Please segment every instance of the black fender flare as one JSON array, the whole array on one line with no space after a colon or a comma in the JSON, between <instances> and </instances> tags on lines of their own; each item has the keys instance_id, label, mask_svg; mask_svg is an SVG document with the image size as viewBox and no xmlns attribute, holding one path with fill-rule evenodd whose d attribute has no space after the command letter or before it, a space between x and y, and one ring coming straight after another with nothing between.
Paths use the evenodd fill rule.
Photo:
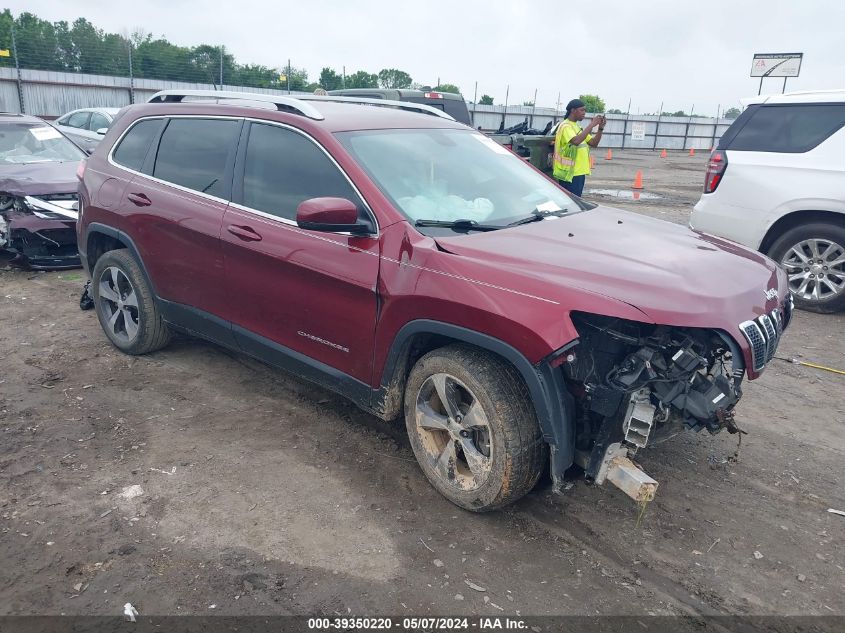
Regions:
<instances>
[{"instance_id":1,"label":"black fender flare","mask_svg":"<svg viewBox=\"0 0 845 633\"><path fill-rule=\"evenodd\" d=\"M126 233L115 228L101 223L92 222L86 228L84 244L86 250L91 235L98 233L111 237L126 245L126 248L130 251L137 261L145 278L155 297L158 297L155 286L150 278L145 265L138 249L134 242ZM78 246L81 258L90 277L93 272L93 268L88 261L87 250L83 252L83 243Z\"/></svg>"},{"instance_id":2,"label":"black fender flare","mask_svg":"<svg viewBox=\"0 0 845 633\"><path fill-rule=\"evenodd\" d=\"M575 430L574 399L566 389L560 371L549 364L548 359L558 356L558 351L534 366L518 349L499 339L461 326L433 320L422 319L409 322L398 331L391 345L382 375L382 391L391 383L411 339L418 334L440 335L484 349L508 361L523 377L531 397L544 439L551 447L551 467L553 479L557 482L562 479L564 471L573 464ZM571 347L576 341L566 346Z\"/></svg>"}]
</instances>

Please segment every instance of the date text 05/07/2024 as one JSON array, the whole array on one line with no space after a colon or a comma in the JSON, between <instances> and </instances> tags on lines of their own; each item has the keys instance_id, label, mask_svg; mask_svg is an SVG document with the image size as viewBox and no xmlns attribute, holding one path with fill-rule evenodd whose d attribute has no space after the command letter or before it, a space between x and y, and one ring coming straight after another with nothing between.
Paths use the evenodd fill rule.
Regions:
<instances>
[{"instance_id":1,"label":"date text 05/07/2024","mask_svg":"<svg viewBox=\"0 0 845 633\"><path fill-rule=\"evenodd\" d=\"M327 618L309 618L307 624L309 630L326 631L334 630L349 631L379 630L384 631L450 631L473 630L527 630L528 626L524 621L518 618L502 617L479 617L475 618L459 617L405 617L400 620L387 617L341 617Z\"/></svg>"}]
</instances>

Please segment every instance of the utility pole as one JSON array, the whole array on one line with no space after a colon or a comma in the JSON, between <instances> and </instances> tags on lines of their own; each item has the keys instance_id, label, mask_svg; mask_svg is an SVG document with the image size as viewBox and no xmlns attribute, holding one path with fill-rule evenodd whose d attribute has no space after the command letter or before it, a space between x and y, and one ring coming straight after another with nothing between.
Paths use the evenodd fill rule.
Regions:
<instances>
[{"instance_id":1,"label":"utility pole","mask_svg":"<svg viewBox=\"0 0 845 633\"><path fill-rule=\"evenodd\" d=\"M15 59L16 72L17 76L17 83L19 103L21 115L26 113L23 93L22 88L22 78L16 45L14 22L12 22L11 27L12 46Z\"/></svg>"},{"instance_id":2,"label":"utility pole","mask_svg":"<svg viewBox=\"0 0 845 633\"><path fill-rule=\"evenodd\" d=\"M717 107L716 119L715 119L713 127L713 132L711 140L711 148L715 148L715 143L718 126L721 107L721 103Z\"/></svg>"},{"instance_id":3,"label":"utility pole","mask_svg":"<svg viewBox=\"0 0 845 633\"><path fill-rule=\"evenodd\" d=\"M346 88L345 83L346 77L345 70L345 66L346 65L342 66L342 88L344 89Z\"/></svg>"},{"instance_id":4,"label":"utility pole","mask_svg":"<svg viewBox=\"0 0 845 633\"><path fill-rule=\"evenodd\" d=\"M471 115L471 123L473 128L475 128L474 117L477 105L477 82L476 80L474 90L473 105L473 109Z\"/></svg>"},{"instance_id":5,"label":"utility pole","mask_svg":"<svg viewBox=\"0 0 845 633\"><path fill-rule=\"evenodd\" d=\"M687 144L691 122L693 117L694 107L693 103L691 110L688 120L686 124L685 129L683 149L686 150L687 148Z\"/></svg>"},{"instance_id":6,"label":"utility pole","mask_svg":"<svg viewBox=\"0 0 845 633\"><path fill-rule=\"evenodd\" d=\"M287 87L288 94L292 93L291 92L290 83L290 77L291 63L289 58L286 71Z\"/></svg>"},{"instance_id":7,"label":"utility pole","mask_svg":"<svg viewBox=\"0 0 845 633\"><path fill-rule=\"evenodd\" d=\"M539 89L535 88L534 97L532 103L532 109L530 119L529 127L533 127L533 121L536 108L537 96L538 90Z\"/></svg>"},{"instance_id":8,"label":"utility pole","mask_svg":"<svg viewBox=\"0 0 845 633\"><path fill-rule=\"evenodd\" d=\"M224 47L222 44L220 47L220 60L219 77L219 81L220 91L223 87L223 74L224 52Z\"/></svg>"},{"instance_id":9,"label":"utility pole","mask_svg":"<svg viewBox=\"0 0 845 633\"><path fill-rule=\"evenodd\" d=\"M660 121L662 114L663 106L663 102L661 102L658 113L658 118L656 123L653 147L652 149L655 151L658 138Z\"/></svg>"},{"instance_id":10,"label":"utility pole","mask_svg":"<svg viewBox=\"0 0 845 633\"><path fill-rule=\"evenodd\" d=\"M128 50L129 72L129 79L130 85L129 90L130 104L135 104L134 82L134 78L132 58L132 44L131 39L128 43Z\"/></svg>"},{"instance_id":11,"label":"utility pole","mask_svg":"<svg viewBox=\"0 0 845 633\"><path fill-rule=\"evenodd\" d=\"M623 127L623 131L621 148L624 149L625 147L625 141L627 133L627 126L629 118L630 112L631 103L632 99L630 97L628 105L626 112L626 117L624 121Z\"/></svg>"},{"instance_id":12,"label":"utility pole","mask_svg":"<svg viewBox=\"0 0 845 633\"><path fill-rule=\"evenodd\" d=\"M506 92L505 104L502 119L502 127L504 128L506 121L507 110L508 106L509 90L509 85L507 85Z\"/></svg>"}]
</instances>

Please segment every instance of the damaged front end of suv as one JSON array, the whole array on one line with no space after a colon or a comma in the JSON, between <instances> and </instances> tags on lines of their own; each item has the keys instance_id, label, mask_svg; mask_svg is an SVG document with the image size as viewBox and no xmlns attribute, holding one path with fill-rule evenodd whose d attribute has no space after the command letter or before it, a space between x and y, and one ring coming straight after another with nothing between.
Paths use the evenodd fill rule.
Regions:
<instances>
[{"instance_id":1,"label":"damaged front end of suv","mask_svg":"<svg viewBox=\"0 0 845 633\"><path fill-rule=\"evenodd\" d=\"M644 323L583 313L572 313L572 320L579 334L577 344L568 347L558 359L567 389L575 402L575 460L596 483L611 482L638 502L653 499L658 484L631 461L637 450L656 444L684 430L717 432L744 433L734 421L734 408L742 395L742 382L746 372L746 360L738 344L728 333L713 329L677 327ZM791 319L792 303L788 298L783 307L775 310L750 334L743 328L752 353L752 362L759 371L758 354L766 363L774 355L780 336ZM753 347L757 332L763 346Z\"/></svg>"},{"instance_id":2,"label":"damaged front end of suv","mask_svg":"<svg viewBox=\"0 0 845 633\"><path fill-rule=\"evenodd\" d=\"M36 196L26 195L12 195L0 193L0 249L9 252L12 256L11 264L34 270L58 270L80 267L75 228L78 212L77 193L48 194Z\"/></svg>"}]
</instances>

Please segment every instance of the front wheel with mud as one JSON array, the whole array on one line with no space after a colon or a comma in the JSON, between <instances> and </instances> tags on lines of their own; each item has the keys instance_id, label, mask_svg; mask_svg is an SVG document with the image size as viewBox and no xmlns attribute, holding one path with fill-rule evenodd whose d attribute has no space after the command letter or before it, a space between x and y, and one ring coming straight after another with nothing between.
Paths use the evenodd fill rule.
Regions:
<instances>
[{"instance_id":1,"label":"front wheel with mud","mask_svg":"<svg viewBox=\"0 0 845 633\"><path fill-rule=\"evenodd\" d=\"M509 364L482 350L462 345L451 345L431 352L420 358L411 371L406 388L404 405L406 426L414 453L425 475L437 490L456 505L477 512L495 510L518 500L535 486L547 458L547 446L542 437L530 396L522 378Z\"/></svg>"}]
</instances>

